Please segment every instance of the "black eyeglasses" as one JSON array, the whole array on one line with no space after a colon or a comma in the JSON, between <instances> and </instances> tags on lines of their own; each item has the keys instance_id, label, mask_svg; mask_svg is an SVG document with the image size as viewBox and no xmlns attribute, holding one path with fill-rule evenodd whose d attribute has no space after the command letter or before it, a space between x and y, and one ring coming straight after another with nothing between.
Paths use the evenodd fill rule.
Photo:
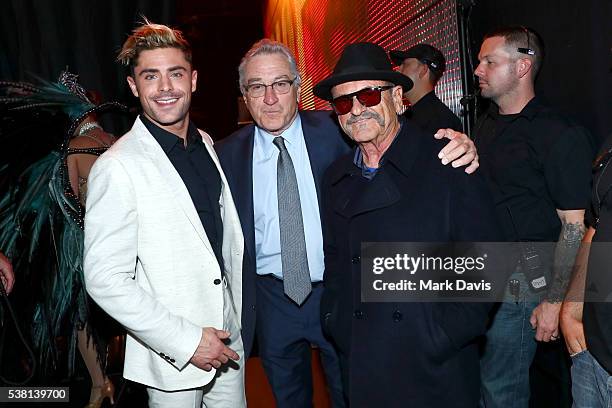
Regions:
<instances>
[{"instance_id":1,"label":"black eyeglasses","mask_svg":"<svg viewBox=\"0 0 612 408\"><path fill-rule=\"evenodd\" d=\"M297 77L291 80L282 80L276 81L269 85L261 83L255 83L245 86L246 90L250 97L257 98L261 97L265 94L267 87L271 87L275 93L280 94L285 94L289 92L293 84L297 78Z\"/></svg>"},{"instance_id":2,"label":"black eyeglasses","mask_svg":"<svg viewBox=\"0 0 612 408\"><path fill-rule=\"evenodd\" d=\"M386 86L368 87L355 92L337 97L332 100L331 104L335 111L339 115L344 115L351 111L353 104L353 98L356 97L359 102L366 107L370 107L378 105L381 100L381 93L386 90L393 88L395 85L390 85Z\"/></svg>"},{"instance_id":3,"label":"black eyeglasses","mask_svg":"<svg viewBox=\"0 0 612 408\"><path fill-rule=\"evenodd\" d=\"M525 27L521 27L525 34L527 39L527 46L526 48L522 47L518 47L517 50L520 54L521 53L533 56L535 55L535 51L530 47L530 35L528 29Z\"/></svg>"}]
</instances>

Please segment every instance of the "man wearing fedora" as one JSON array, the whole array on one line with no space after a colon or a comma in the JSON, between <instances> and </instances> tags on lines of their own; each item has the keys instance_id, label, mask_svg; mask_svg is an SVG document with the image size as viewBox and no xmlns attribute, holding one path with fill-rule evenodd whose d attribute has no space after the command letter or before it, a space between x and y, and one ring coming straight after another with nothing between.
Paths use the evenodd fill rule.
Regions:
<instances>
[{"instance_id":1,"label":"man wearing fedora","mask_svg":"<svg viewBox=\"0 0 612 408\"><path fill-rule=\"evenodd\" d=\"M493 204L481 175L468 176L464 171L441 165L436 156L442 142L431 138L415 125L397 115L403 93L413 86L411 79L393 69L384 49L372 43L356 43L346 46L331 76L317 84L312 91L316 96L331 102L343 130L357 145L355 151L338 159L327 171L322 191L325 252L325 287L321 303L322 328L334 342L340 359L344 392L352 407L475 407L479 399L479 363L476 339L485 332L490 303L391 303L361 302L361 244L365 242L419 242L496 241L500 236L495 217Z\"/></svg>"},{"instance_id":2,"label":"man wearing fedora","mask_svg":"<svg viewBox=\"0 0 612 408\"><path fill-rule=\"evenodd\" d=\"M399 71L410 78L414 86L403 95L412 104L406 111L404 115L428 134L434 134L439 128L450 128L457 131L462 131L461 123L459 119L436 95L434 91L436 85L445 71L446 63L444 56L440 50L428 44L418 44L405 51L397 50L392 50L389 54L393 62L399 66Z\"/></svg>"},{"instance_id":3,"label":"man wearing fedora","mask_svg":"<svg viewBox=\"0 0 612 408\"><path fill-rule=\"evenodd\" d=\"M319 348L333 407L344 406L337 357L333 347L322 335L319 317L319 306L323 288L324 259L321 214L321 190L325 170L334 160L351 151L330 111L302 111L298 109L301 79L295 58L289 49L281 43L266 38L254 44L246 53L238 69L241 92L255 123L244 127L217 144L218 153L236 203L245 239L245 252L243 266L243 291L242 336L247 357L257 336L259 354L273 391L277 407L312 407L311 344ZM465 170L471 172L477 167L476 154L470 141L465 136L447 143L439 158L456 166L470 165ZM452 139L456 133L442 131L439 135ZM439 150L431 153L435 161Z\"/></svg>"}]
</instances>

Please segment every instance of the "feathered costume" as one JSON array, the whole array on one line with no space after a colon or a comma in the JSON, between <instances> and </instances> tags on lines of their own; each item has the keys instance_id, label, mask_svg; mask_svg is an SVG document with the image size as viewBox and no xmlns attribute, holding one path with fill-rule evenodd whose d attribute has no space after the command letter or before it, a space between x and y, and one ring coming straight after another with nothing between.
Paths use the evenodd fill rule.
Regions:
<instances>
[{"instance_id":1,"label":"feathered costume","mask_svg":"<svg viewBox=\"0 0 612 408\"><path fill-rule=\"evenodd\" d=\"M92 336L102 368L106 365L106 345L92 320L91 307L85 290L82 265L83 257L83 224L84 208L78 197L71 188L68 174L67 159L70 154L82 154L101 155L108 147L77 149L70 148L69 143L75 131L88 115L111 109L125 110L124 106L114 102L106 103L96 106L86 97L85 90L77 83L77 76L64 71L56 84L39 79L40 85L12 82L0 82L0 102L6 113L46 111L56 115L67 115L70 124L59 150L51 152L25 169L15 180L5 177L8 188L0 200L0 249L11 259L18 274L27 276L32 270L32 265L36 257L46 256L47 260L42 263L44 271L38 273L40 281L40 295L34 310L32 330L32 341L38 351L41 368L57 367L56 339L64 334L66 325L70 327L69 340L68 374L72 374L75 366L76 340L77 331L87 327L88 336ZM7 166L0 167L0 173L9 171ZM41 255L41 247L48 248ZM36 261L36 267L40 268L41 262Z\"/></svg>"}]
</instances>

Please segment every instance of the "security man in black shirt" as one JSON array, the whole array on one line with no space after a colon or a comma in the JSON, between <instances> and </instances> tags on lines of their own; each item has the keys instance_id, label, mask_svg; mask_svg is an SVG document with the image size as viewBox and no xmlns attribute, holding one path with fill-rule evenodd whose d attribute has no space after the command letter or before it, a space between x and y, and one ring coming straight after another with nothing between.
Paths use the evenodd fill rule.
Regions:
<instances>
[{"instance_id":1,"label":"security man in black shirt","mask_svg":"<svg viewBox=\"0 0 612 408\"><path fill-rule=\"evenodd\" d=\"M405 51L395 50L390 52L390 56L393 62L399 66L399 71L410 78L413 82L414 86L404 94L412 106L405 111L405 117L411 120L428 133L433 134L439 130L449 128L460 132L462 128L459 118L435 95L434 88L445 71L445 59L441 51L428 44L418 44Z\"/></svg>"},{"instance_id":2,"label":"security man in black shirt","mask_svg":"<svg viewBox=\"0 0 612 408\"><path fill-rule=\"evenodd\" d=\"M589 202L591 149L587 132L543 105L535 96L534 81L542 62L543 46L538 36L532 31L523 27L509 27L496 30L486 35L478 56L479 64L476 70L482 97L492 100L491 108L475 125L474 136L482 167L494 198L499 219L509 241L556 242L552 272L532 268L533 245L523 244L531 253L524 253L515 273L510 278L506 301L500 304L487 333L481 361L482 391L482 405L486 407L528 407L530 394L529 368L536 352L537 342L550 342L559 338L559 313L575 257L585 231L584 214Z\"/></svg>"}]
</instances>

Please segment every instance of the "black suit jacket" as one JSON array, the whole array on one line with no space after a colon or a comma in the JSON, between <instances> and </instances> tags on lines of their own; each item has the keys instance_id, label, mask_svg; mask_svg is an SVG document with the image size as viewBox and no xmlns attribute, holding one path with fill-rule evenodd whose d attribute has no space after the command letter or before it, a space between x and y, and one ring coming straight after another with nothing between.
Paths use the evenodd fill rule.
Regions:
<instances>
[{"instance_id":1,"label":"black suit jacket","mask_svg":"<svg viewBox=\"0 0 612 408\"><path fill-rule=\"evenodd\" d=\"M479 364L476 338L484 333L492 303L361 303L361 274L360 255L362 242L415 242L494 241L501 239L492 201L484 180L478 175L467 175L464 170L442 165L436 155L446 142L425 134L413 124L405 121L399 134L384 156L385 163L370 182L361 176L361 170L354 165L352 154L346 155L333 164L326 175L324 188L325 264L325 286L321 307L325 332L331 336L339 351L345 390L353 407L476 407L479 396Z\"/></svg>"},{"instance_id":2,"label":"black suit jacket","mask_svg":"<svg viewBox=\"0 0 612 408\"><path fill-rule=\"evenodd\" d=\"M246 357L250 354L254 340L256 300L255 289L256 266L252 176L253 159L254 125L248 125L232 134L227 138L215 144L220 161L228 181L238 212L245 240L245 248L243 265L242 334ZM329 165L336 159L349 151L349 146L338 125L335 115L329 111L299 111L301 123L319 201L319 208L321 208L321 188L324 174Z\"/></svg>"}]
</instances>

